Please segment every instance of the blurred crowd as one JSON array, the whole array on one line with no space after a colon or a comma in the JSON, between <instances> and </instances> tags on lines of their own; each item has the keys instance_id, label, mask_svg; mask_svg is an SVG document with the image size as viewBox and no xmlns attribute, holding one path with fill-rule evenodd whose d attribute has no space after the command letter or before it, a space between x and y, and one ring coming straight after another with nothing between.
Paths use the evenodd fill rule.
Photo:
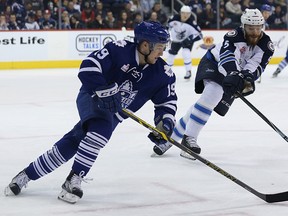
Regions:
<instances>
[{"instance_id":1,"label":"blurred crowd","mask_svg":"<svg viewBox=\"0 0 288 216\"><path fill-rule=\"evenodd\" d=\"M175 11L177 12L183 4L190 6L193 12L196 21L202 29L230 29L240 25L240 17L245 8L257 8L262 10L266 10L269 15L266 21L266 29L288 29L287 16L287 0L191 0L183 0L181 1L167 0L158 1L156 0L69 0L0 0L0 30L44 30L63 29L67 30L72 29L121 29L124 27L127 29L133 29L139 23L144 20L151 20L159 22L166 25L169 18ZM269 6L264 9L263 5Z\"/></svg>"}]
</instances>

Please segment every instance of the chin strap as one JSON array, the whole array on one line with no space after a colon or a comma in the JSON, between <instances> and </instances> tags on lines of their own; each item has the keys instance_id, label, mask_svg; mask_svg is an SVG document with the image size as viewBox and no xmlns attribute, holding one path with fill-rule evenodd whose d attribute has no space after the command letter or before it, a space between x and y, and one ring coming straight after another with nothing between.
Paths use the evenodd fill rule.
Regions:
<instances>
[{"instance_id":1,"label":"chin strap","mask_svg":"<svg viewBox=\"0 0 288 216\"><path fill-rule=\"evenodd\" d=\"M144 56L144 59L147 64L149 64L147 61L149 55L151 54L153 46L152 47L151 49L150 44L149 42L149 53L148 54L144 54L144 53L140 51L140 44L138 44L137 49L138 52Z\"/></svg>"}]
</instances>

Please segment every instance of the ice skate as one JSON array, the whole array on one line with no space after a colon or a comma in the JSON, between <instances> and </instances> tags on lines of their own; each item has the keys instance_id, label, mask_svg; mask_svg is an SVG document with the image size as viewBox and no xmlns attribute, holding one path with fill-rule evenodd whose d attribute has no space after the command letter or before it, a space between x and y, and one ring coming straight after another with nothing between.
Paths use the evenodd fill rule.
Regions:
<instances>
[{"instance_id":1,"label":"ice skate","mask_svg":"<svg viewBox=\"0 0 288 216\"><path fill-rule=\"evenodd\" d=\"M278 67L275 72L272 74L272 78L276 78L281 71Z\"/></svg>"},{"instance_id":2,"label":"ice skate","mask_svg":"<svg viewBox=\"0 0 288 216\"><path fill-rule=\"evenodd\" d=\"M13 195L17 195L20 194L22 188L27 186L27 184L30 180L24 170L23 170L14 177L11 182L4 190L4 194L7 196Z\"/></svg>"},{"instance_id":3,"label":"ice skate","mask_svg":"<svg viewBox=\"0 0 288 216\"><path fill-rule=\"evenodd\" d=\"M201 148L197 145L197 141L194 137L190 137L186 135L184 135L182 140L181 144L185 146L197 154L200 154L201 150ZM187 153L183 151L181 151L180 156L181 156L188 159L195 160L195 158Z\"/></svg>"},{"instance_id":4,"label":"ice skate","mask_svg":"<svg viewBox=\"0 0 288 216\"><path fill-rule=\"evenodd\" d=\"M62 186L62 190L58 196L58 199L62 200L69 203L74 204L83 196L83 192L81 188L81 183L83 180L83 178L82 177L75 174L74 171L71 171L66 180L63 184Z\"/></svg>"},{"instance_id":5,"label":"ice skate","mask_svg":"<svg viewBox=\"0 0 288 216\"><path fill-rule=\"evenodd\" d=\"M163 144L155 145L153 148L154 154L151 155L153 156L159 156L163 155L166 151L172 147L172 144L168 142L166 142Z\"/></svg>"},{"instance_id":6,"label":"ice skate","mask_svg":"<svg viewBox=\"0 0 288 216\"><path fill-rule=\"evenodd\" d=\"M184 75L184 79L190 79L191 77L191 71L187 71L185 77Z\"/></svg>"}]
</instances>

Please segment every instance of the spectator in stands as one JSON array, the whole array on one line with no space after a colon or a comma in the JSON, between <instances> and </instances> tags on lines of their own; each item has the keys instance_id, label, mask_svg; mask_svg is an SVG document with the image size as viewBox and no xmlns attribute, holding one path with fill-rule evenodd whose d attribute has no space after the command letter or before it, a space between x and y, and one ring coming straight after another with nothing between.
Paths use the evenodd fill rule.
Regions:
<instances>
[{"instance_id":1,"label":"spectator in stands","mask_svg":"<svg viewBox=\"0 0 288 216\"><path fill-rule=\"evenodd\" d=\"M244 11L246 10L244 9L249 9L254 8L255 4L254 4L253 0L252 1L250 0L243 0L241 7L241 10Z\"/></svg>"},{"instance_id":2,"label":"spectator in stands","mask_svg":"<svg viewBox=\"0 0 288 216\"><path fill-rule=\"evenodd\" d=\"M231 18L232 22L233 23L235 27L240 26L240 18L243 12L241 8L240 0L230 0L225 4L225 8L227 13L226 15L230 18Z\"/></svg>"},{"instance_id":3,"label":"spectator in stands","mask_svg":"<svg viewBox=\"0 0 288 216\"><path fill-rule=\"evenodd\" d=\"M31 3L32 7L31 10L35 11L40 10L44 10L44 6L43 1L35 0L29 0L31 1L26 1L28 4L28 2Z\"/></svg>"},{"instance_id":4,"label":"spectator in stands","mask_svg":"<svg viewBox=\"0 0 288 216\"><path fill-rule=\"evenodd\" d=\"M12 13L11 13L9 18L8 27L9 30L20 30L21 28L18 24L16 20L16 14Z\"/></svg>"},{"instance_id":5,"label":"spectator in stands","mask_svg":"<svg viewBox=\"0 0 288 216\"><path fill-rule=\"evenodd\" d=\"M40 28L39 24L35 21L35 16L36 16L34 11L29 11L27 16L24 29L29 30L39 30Z\"/></svg>"},{"instance_id":6,"label":"spectator in stands","mask_svg":"<svg viewBox=\"0 0 288 216\"><path fill-rule=\"evenodd\" d=\"M163 25L166 25L168 20L168 18L166 14L161 8L161 4L158 2L156 2L153 7L151 11L151 13L154 12L158 13L157 14L157 18L159 22Z\"/></svg>"},{"instance_id":7,"label":"spectator in stands","mask_svg":"<svg viewBox=\"0 0 288 216\"><path fill-rule=\"evenodd\" d=\"M68 12L69 16L69 17L75 14L77 14L79 17L80 14L78 10L74 8L74 2L73 1L69 1L67 6L66 11Z\"/></svg>"},{"instance_id":8,"label":"spectator in stands","mask_svg":"<svg viewBox=\"0 0 288 216\"><path fill-rule=\"evenodd\" d=\"M51 12L49 10L45 10L44 12L43 19L42 17L39 21L40 29L47 30L57 29L57 21L52 18L51 16Z\"/></svg>"},{"instance_id":9,"label":"spectator in stands","mask_svg":"<svg viewBox=\"0 0 288 216\"><path fill-rule=\"evenodd\" d=\"M70 23L71 29L84 29L85 27L85 26L82 22L77 15L72 15L70 18Z\"/></svg>"},{"instance_id":10,"label":"spectator in stands","mask_svg":"<svg viewBox=\"0 0 288 216\"><path fill-rule=\"evenodd\" d=\"M69 29L67 30L71 29L70 22L70 18L69 14L66 10L62 12L61 16L62 18L61 29L67 29L65 30Z\"/></svg>"},{"instance_id":11,"label":"spectator in stands","mask_svg":"<svg viewBox=\"0 0 288 216\"><path fill-rule=\"evenodd\" d=\"M201 16L199 15L203 12L204 8L204 4L203 1L199 0L191 0L188 5L191 7L192 12L196 14L198 18L198 16Z\"/></svg>"},{"instance_id":12,"label":"spectator in stands","mask_svg":"<svg viewBox=\"0 0 288 216\"><path fill-rule=\"evenodd\" d=\"M155 0L140 0L140 4L143 11L143 16L144 20L145 20L149 19L150 13L155 3Z\"/></svg>"},{"instance_id":13,"label":"spectator in stands","mask_svg":"<svg viewBox=\"0 0 288 216\"><path fill-rule=\"evenodd\" d=\"M41 10L36 10L35 15L35 20L39 25L40 27L40 19L41 21L44 17L43 16L43 11ZM41 27L40 28L41 30Z\"/></svg>"},{"instance_id":14,"label":"spectator in stands","mask_svg":"<svg viewBox=\"0 0 288 216\"><path fill-rule=\"evenodd\" d=\"M141 5L140 0L132 0L131 2L130 0L131 6L131 11L132 11L134 15L134 19L136 14L136 13L140 13L143 21L143 10Z\"/></svg>"},{"instance_id":15,"label":"spectator in stands","mask_svg":"<svg viewBox=\"0 0 288 216\"><path fill-rule=\"evenodd\" d=\"M150 16L148 20L149 21L159 22L157 13L154 11L153 10L150 14Z\"/></svg>"},{"instance_id":16,"label":"spectator in stands","mask_svg":"<svg viewBox=\"0 0 288 216\"><path fill-rule=\"evenodd\" d=\"M6 17L4 13L1 13L0 16L0 30L9 30L8 25L6 21Z\"/></svg>"},{"instance_id":17,"label":"spectator in stands","mask_svg":"<svg viewBox=\"0 0 288 216\"><path fill-rule=\"evenodd\" d=\"M80 15L81 13L81 7L78 1L78 0L72 0L74 4L74 9L76 9L79 13ZM80 0L81 1L83 0Z\"/></svg>"},{"instance_id":18,"label":"spectator in stands","mask_svg":"<svg viewBox=\"0 0 288 216\"><path fill-rule=\"evenodd\" d=\"M103 20L104 18L105 20L105 18L107 14L106 9L105 10L102 2L97 2L95 12L95 14L100 14Z\"/></svg>"},{"instance_id":19,"label":"spectator in stands","mask_svg":"<svg viewBox=\"0 0 288 216\"><path fill-rule=\"evenodd\" d=\"M20 29L24 28L25 22L25 18L27 13L26 12L25 8L23 4L23 1L19 0L13 0L12 2L11 9L12 13L14 13L16 17L16 21L18 25L18 26Z\"/></svg>"},{"instance_id":20,"label":"spectator in stands","mask_svg":"<svg viewBox=\"0 0 288 216\"><path fill-rule=\"evenodd\" d=\"M198 17L198 22L201 29L216 29L217 27L217 12L213 9L211 4L209 3L207 3L203 11Z\"/></svg>"},{"instance_id":21,"label":"spectator in stands","mask_svg":"<svg viewBox=\"0 0 288 216\"><path fill-rule=\"evenodd\" d=\"M272 13L272 9L270 5L266 4L265 4L261 6L261 12L263 16L265 21L264 26L265 29L270 29L269 25L267 21L270 16Z\"/></svg>"},{"instance_id":22,"label":"spectator in stands","mask_svg":"<svg viewBox=\"0 0 288 216\"><path fill-rule=\"evenodd\" d=\"M93 24L95 20L95 13L92 9L90 5L86 5L85 4L84 9L81 14L81 20L83 23L85 27L86 28L91 29L93 26Z\"/></svg>"},{"instance_id":23,"label":"spectator in stands","mask_svg":"<svg viewBox=\"0 0 288 216\"><path fill-rule=\"evenodd\" d=\"M272 14L268 19L267 21L270 27L270 29L285 29L287 27L286 18L286 13L283 11L281 6L280 5L276 5L275 7L275 11Z\"/></svg>"},{"instance_id":24,"label":"spectator in stands","mask_svg":"<svg viewBox=\"0 0 288 216\"><path fill-rule=\"evenodd\" d=\"M133 29L139 24L143 21L143 17L141 13L140 12L136 12L138 13L135 13L135 17L133 21L133 28L132 26Z\"/></svg>"},{"instance_id":25,"label":"spectator in stands","mask_svg":"<svg viewBox=\"0 0 288 216\"><path fill-rule=\"evenodd\" d=\"M120 16L117 22L117 26L115 26L119 29L122 29L124 27L127 29L132 29L132 20L128 19L127 13L123 10L122 12L121 10Z\"/></svg>"},{"instance_id":26,"label":"spectator in stands","mask_svg":"<svg viewBox=\"0 0 288 216\"><path fill-rule=\"evenodd\" d=\"M105 22L108 28L111 29L115 29L117 27L116 18L114 16L112 11L107 11L107 14L105 18Z\"/></svg>"},{"instance_id":27,"label":"spectator in stands","mask_svg":"<svg viewBox=\"0 0 288 216\"><path fill-rule=\"evenodd\" d=\"M0 12L4 12L6 10L7 2L6 0L0 0Z\"/></svg>"},{"instance_id":28,"label":"spectator in stands","mask_svg":"<svg viewBox=\"0 0 288 216\"><path fill-rule=\"evenodd\" d=\"M96 14L95 19L93 26L93 28L98 29L107 29L108 27L106 23L102 17L101 14Z\"/></svg>"},{"instance_id":29,"label":"spectator in stands","mask_svg":"<svg viewBox=\"0 0 288 216\"><path fill-rule=\"evenodd\" d=\"M10 14L12 13L11 6L9 5L7 5L4 13L6 18L6 22L8 22L10 18Z\"/></svg>"}]
</instances>

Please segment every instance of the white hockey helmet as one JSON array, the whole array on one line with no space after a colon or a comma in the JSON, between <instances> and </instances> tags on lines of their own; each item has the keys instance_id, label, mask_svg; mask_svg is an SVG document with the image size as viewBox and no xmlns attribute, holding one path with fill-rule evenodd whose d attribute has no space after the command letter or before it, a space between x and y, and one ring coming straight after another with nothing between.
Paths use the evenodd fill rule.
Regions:
<instances>
[{"instance_id":1,"label":"white hockey helmet","mask_svg":"<svg viewBox=\"0 0 288 216\"><path fill-rule=\"evenodd\" d=\"M185 5L183 5L180 10L180 12L192 13L191 12L191 8L189 6Z\"/></svg>"},{"instance_id":2,"label":"white hockey helmet","mask_svg":"<svg viewBox=\"0 0 288 216\"><path fill-rule=\"evenodd\" d=\"M250 25L264 25L265 21L263 16L261 12L257 9L245 9L241 17L241 23L243 28L245 24Z\"/></svg>"}]
</instances>

